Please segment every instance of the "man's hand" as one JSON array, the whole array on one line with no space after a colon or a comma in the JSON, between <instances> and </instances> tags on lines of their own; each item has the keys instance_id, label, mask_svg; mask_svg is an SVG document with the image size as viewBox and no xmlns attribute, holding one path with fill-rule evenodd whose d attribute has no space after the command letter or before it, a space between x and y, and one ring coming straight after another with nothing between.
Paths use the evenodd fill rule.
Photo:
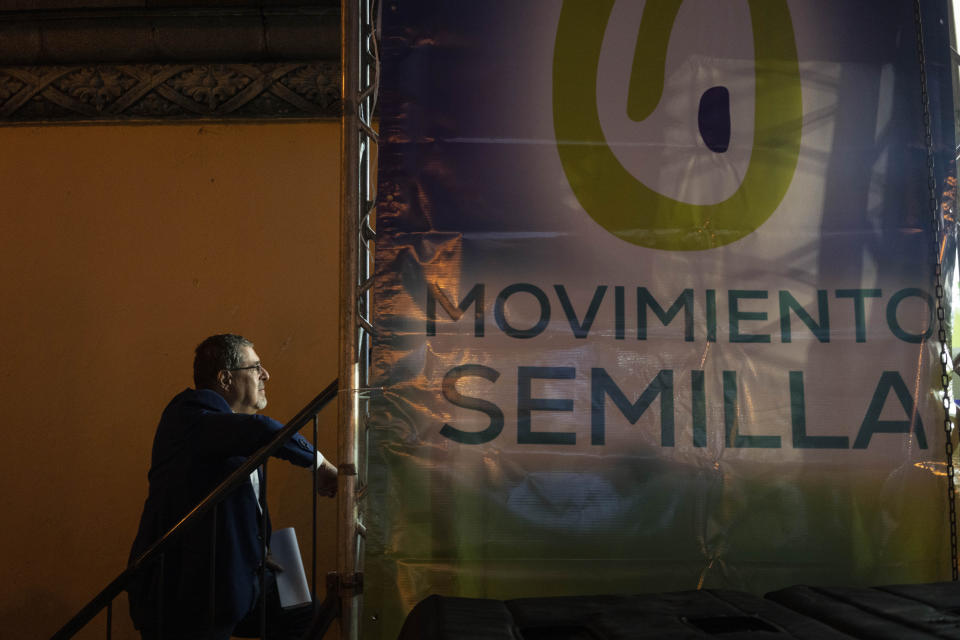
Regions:
<instances>
[{"instance_id":1,"label":"man's hand","mask_svg":"<svg viewBox=\"0 0 960 640\"><path fill-rule=\"evenodd\" d=\"M325 459L317 470L318 482L318 495L329 497L333 497L337 494L338 478L338 472L337 468Z\"/></svg>"},{"instance_id":2,"label":"man's hand","mask_svg":"<svg viewBox=\"0 0 960 640\"><path fill-rule=\"evenodd\" d=\"M275 573L283 572L283 566L276 562L272 555L268 549L266 556L264 560L264 564L266 568L271 570Z\"/></svg>"}]
</instances>

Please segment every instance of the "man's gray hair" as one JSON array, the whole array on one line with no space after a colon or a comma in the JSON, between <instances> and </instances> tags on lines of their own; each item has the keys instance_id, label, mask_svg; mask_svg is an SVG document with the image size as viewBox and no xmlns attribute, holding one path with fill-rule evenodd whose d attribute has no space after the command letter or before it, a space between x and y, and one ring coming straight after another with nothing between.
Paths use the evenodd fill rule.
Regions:
<instances>
[{"instance_id":1,"label":"man's gray hair","mask_svg":"<svg viewBox=\"0 0 960 640\"><path fill-rule=\"evenodd\" d=\"M253 343L240 335L232 334L218 334L207 338L196 347L194 363L194 383L196 389L215 389L218 382L218 372L224 369L233 369L242 366L243 348L252 347Z\"/></svg>"}]
</instances>

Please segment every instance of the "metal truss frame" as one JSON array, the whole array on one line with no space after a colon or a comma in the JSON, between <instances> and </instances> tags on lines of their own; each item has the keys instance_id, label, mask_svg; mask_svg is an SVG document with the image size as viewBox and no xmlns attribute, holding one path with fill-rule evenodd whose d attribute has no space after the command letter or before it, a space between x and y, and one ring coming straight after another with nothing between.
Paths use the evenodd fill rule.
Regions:
<instances>
[{"instance_id":1,"label":"metal truss frame","mask_svg":"<svg viewBox=\"0 0 960 640\"><path fill-rule=\"evenodd\" d=\"M338 447L339 458L338 541L337 571L341 603L340 620L342 640L354 640L358 637L363 587L363 543L366 534L362 516L366 477L366 419L368 415L371 341L374 331L372 324L372 293L375 234L373 220L376 198L373 165L378 139L373 120L379 85L378 0L341 0L341 57L342 71L341 170L340 339L340 381Z\"/></svg>"}]
</instances>

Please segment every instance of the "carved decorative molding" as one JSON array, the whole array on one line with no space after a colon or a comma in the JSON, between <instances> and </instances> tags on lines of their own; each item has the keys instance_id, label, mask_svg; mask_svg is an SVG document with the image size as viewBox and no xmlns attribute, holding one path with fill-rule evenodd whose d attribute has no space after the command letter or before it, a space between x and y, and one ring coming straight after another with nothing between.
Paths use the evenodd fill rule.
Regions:
<instances>
[{"instance_id":1,"label":"carved decorative molding","mask_svg":"<svg viewBox=\"0 0 960 640\"><path fill-rule=\"evenodd\" d=\"M187 64L112 64L0 67L0 124L84 121L145 121L195 119L330 118L340 116L340 67L336 61L307 62Z\"/></svg>"}]
</instances>

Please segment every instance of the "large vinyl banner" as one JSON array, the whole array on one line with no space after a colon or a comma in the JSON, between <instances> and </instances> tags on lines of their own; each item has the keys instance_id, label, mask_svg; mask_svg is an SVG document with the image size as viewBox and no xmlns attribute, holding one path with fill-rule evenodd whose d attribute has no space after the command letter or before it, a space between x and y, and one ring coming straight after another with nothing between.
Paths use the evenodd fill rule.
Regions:
<instances>
[{"instance_id":1,"label":"large vinyl banner","mask_svg":"<svg viewBox=\"0 0 960 640\"><path fill-rule=\"evenodd\" d=\"M389 0L383 3L380 153L375 300L374 382L385 389L370 418L364 638L394 638L409 608L430 593L486 598L727 588L759 593L794 584L874 585L948 579L950 563L934 276L935 250L929 185L940 191L953 154L953 133L946 2L923 2L924 57L932 138L927 145L913 1L843 0ZM936 176L928 172L928 147L934 151Z\"/></svg>"}]
</instances>

